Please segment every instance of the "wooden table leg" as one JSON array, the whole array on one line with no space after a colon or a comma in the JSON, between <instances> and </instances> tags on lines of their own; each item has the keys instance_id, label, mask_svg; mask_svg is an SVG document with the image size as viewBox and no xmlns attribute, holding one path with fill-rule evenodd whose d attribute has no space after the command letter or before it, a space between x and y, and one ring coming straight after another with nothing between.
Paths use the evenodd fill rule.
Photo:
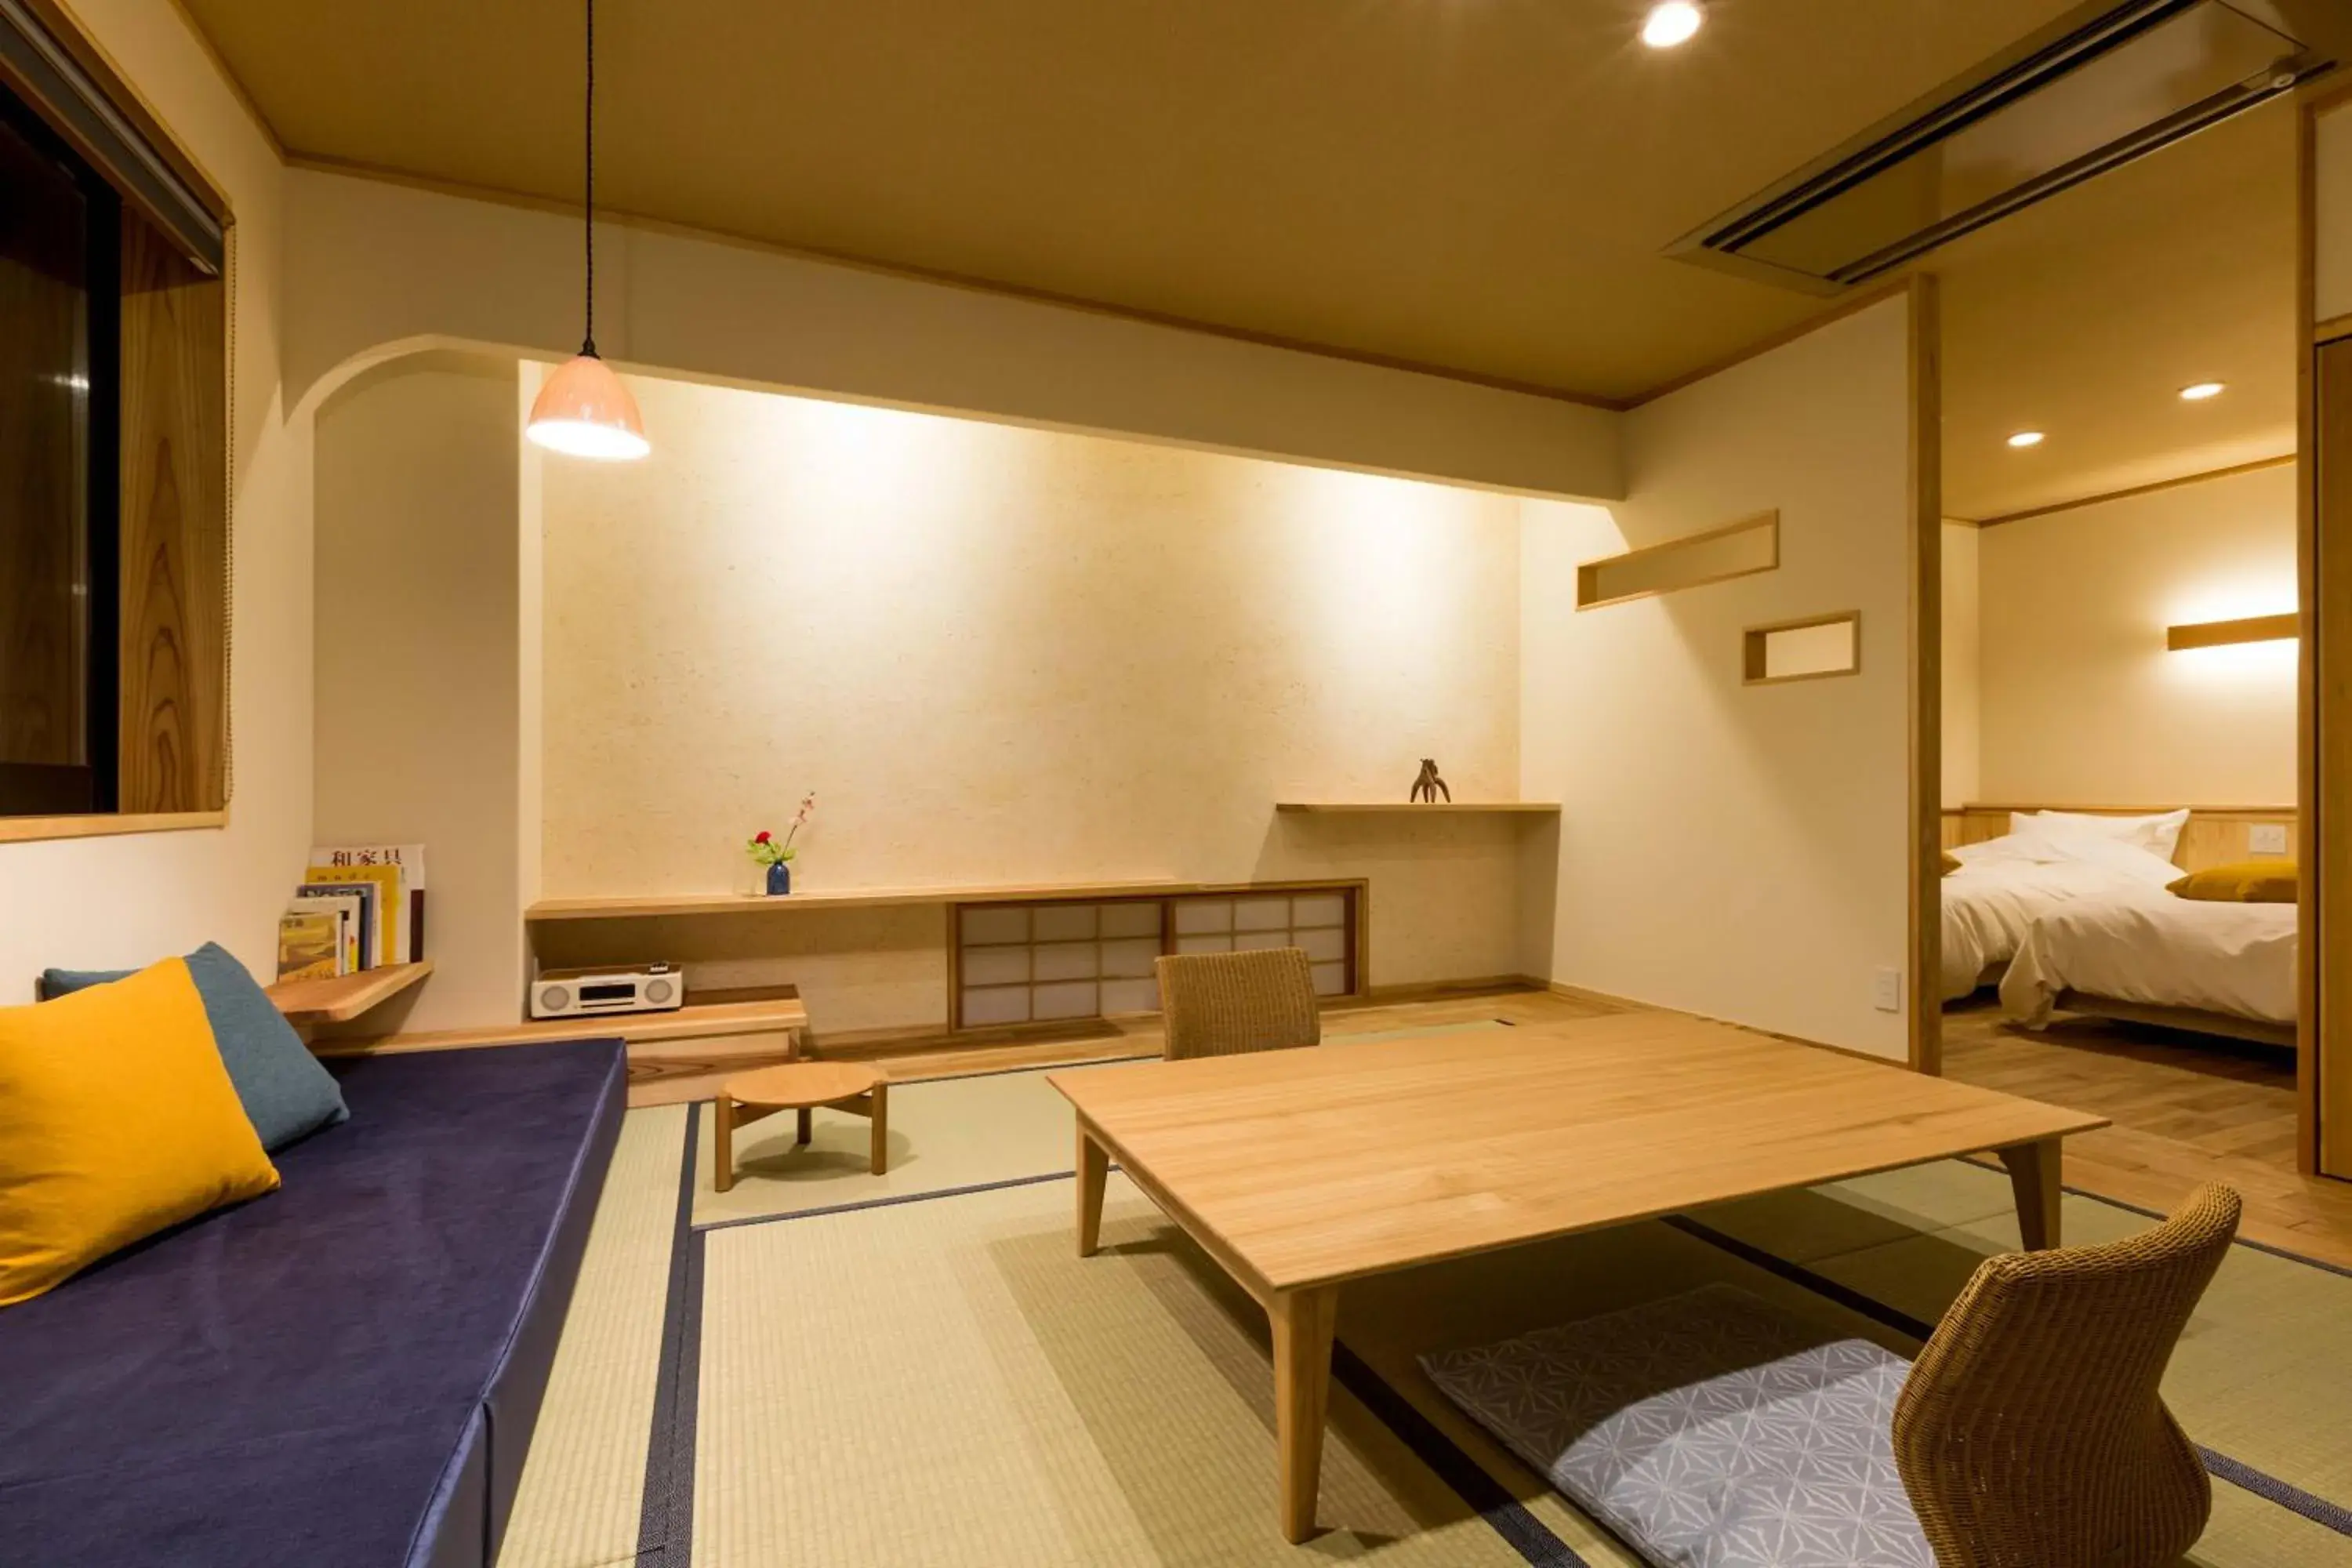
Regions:
<instances>
[{"instance_id":1,"label":"wooden table leg","mask_svg":"<svg viewBox=\"0 0 2352 1568\"><path fill-rule=\"evenodd\" d=\"M1327 1414L1337 1296L1335 1286L1276 1295L1270 1305L1277 1427L1280 1523L1285 1538L1295 1544L1313 1536Z\"/></svg>"},{"instance_id":2,"label":"wooden table leg","mask_svg":"<svg viewBox=\"0 0 2352 1568\"><path fill-rule=\"evenodd\" d=\"M887 1166L887 1082L877 1082L870 1092L871 1141L870 1162L871 1173L878 1175L886 1173Z\"/></svg>"},{"instance_id":3,"label":"wooden table leg","mask_svg":"<svg viewBox=\"0 0 2352 1568\"><path fill-rule=\"evenodd\" d=\"M730 1190L734 1183L732 1143L734 1104L728 1095L721 1093L717 1096L714 1107L714 1163L713 1178L715 1190L722 1193Z\"/></svg>"},{"instance_id":4,"label":"wooden table leg","mask_svg":"<svg viewBox=\"0 0 2352 1568\"><path fill-rule=\"evenodd\" d=\"M1078 1127L1076 1141L1076 1237L1078 1256L1092 1257L1097 1250L1108 1163L1107 1151L1089 1137L1083 1122Z\"/></svg>"},{"instance_id":5,"label":"wooden table leg","mask_svg":"<svg viewBox=\"0 0 2352 1568\"><path fill-rule=\"evenodd\" d=\"M2063 1184L2063 1139L2052 1138L1998 1151L2011 1176L2023 1244L2029 1251L2061 1246Z\"/></svg>"},{"instance_id":6,"label":"wooden table leg","mask_svg":"<svg viewBox=\"0 0 2352 1568\"><path fill-rule=\"evenodd\" d=\"M811 1142L813 1135L813 1110L808 1108L799 1108L797 1111L796 1143L804 1146Z\"/></svg>"}]
</instances>

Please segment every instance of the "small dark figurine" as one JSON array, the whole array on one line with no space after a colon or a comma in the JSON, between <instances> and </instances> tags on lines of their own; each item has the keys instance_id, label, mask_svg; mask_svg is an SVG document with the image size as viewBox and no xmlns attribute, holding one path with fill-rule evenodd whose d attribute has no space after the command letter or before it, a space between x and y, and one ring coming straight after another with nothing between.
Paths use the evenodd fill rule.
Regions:
<instances>
[{"instance_id":1,"label":"small dark figurine","mask_svg":"<svg viewBox=\"0 0 2352 1568\"><path fill-rule=\"evenodd\" d=\"M1424 758L1422 762L1419 774L1413 785L1410 798L1412 803L1427 802L1434 805L1442 793L1446 803L1451 804L1450 790L1439 773L1433 759Z\"/></svg>"}]
</instances>

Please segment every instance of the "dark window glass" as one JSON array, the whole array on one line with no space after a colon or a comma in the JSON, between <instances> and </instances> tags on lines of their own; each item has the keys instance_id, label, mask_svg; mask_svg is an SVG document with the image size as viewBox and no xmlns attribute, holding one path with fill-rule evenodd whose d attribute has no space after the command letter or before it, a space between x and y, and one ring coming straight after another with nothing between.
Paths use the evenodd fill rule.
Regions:
<instances>
[{"instance_id":1,"label":"dark window glass","mask_svg":"<svg viewBox=\"0 0 2352 1568\"><path fill-rule=\"evenodd\" d=\"M0 100L0 815L111 811L115 795L115 387L120 208L114 195L13 100Z\"/></svg>"}]
</instances>

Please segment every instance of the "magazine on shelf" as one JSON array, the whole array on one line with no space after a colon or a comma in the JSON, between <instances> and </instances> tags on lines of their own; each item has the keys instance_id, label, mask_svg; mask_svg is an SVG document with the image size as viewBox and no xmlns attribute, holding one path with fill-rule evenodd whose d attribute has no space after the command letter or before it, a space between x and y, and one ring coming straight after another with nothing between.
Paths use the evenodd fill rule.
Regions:
<instances>
[{"instance_id":1,"label":"magazine on shelf","mask_svg":"<svg viewBox=\"0 0 2352 1568\"><path fill-rule=\"evenodd\" d=\"M307 870L304 886L335 885L340 886L366 885L375 889L378 919L374 923L374 942L363 950L367 959L363 969L403 961L405 923L400 917L404 902L400 868L389 865L340 867L314 866Z\"/></svg>"},{"instance_id":2,"label":"magazine on shelf","mask_svg":"<svg viewBox=\"0 0 2352 1568\"><path fill-rule=\"evenodd\" d=\"M383 963L418 962L425 956L424 931L425 878L425 845L421 843L320 847L311 850L310 882L366 880L381 887L379 959Z\"/></svg>"},{"instance_id":3,"label":"magazine on shelf","mask_svg":"<svg viewBox=\"0 0 2352 1568\"><path fill-rule=\"evenodd\" d=\"M278 933L278 980L330 979L338 974L338 955L347 916L341 911L304 907L290 909L280 918Z\"/></svg>"},{"instance_id":4,"label":"magazine on shelf","mask_svg":"<svg viewBox=\"0 0 2352 1568\"><path fill-rule=\"evenodd\" d=\"M376 920L373 909L379 889L368 883L328 883L308 882L297 889L297 909L310 906L332 910L348 916L340 973L350 973L370 967L366 956L373 952Z\"/></svg>"}]
</instances>

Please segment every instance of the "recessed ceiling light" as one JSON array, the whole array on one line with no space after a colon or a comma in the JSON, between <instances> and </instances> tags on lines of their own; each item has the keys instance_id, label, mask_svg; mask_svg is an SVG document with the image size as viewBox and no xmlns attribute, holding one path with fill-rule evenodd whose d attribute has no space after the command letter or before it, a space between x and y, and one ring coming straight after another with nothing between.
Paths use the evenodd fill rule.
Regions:
<instances>
[{"instance_id":1,"label":"recessed ceiling light","mask_svg":"<svg viewBox=\"0 0 2352 1568\"><path fill-rule=\"evenodd\" d=\"M1670 48L1688 41L1701 27L1705 16L1696 0L1665 0L1651 8L1641 32L1642 42L1654 48Z\"/></svg>"},{"instance_id":2,"label":"recessed ceiling light","mask_svg":"<svg viewBox=\"0 0 2352 1568\"><path fill-rule=\"evenodd\" d=\"M2026 448L2041 445L2045 438L2045 433L2038 430L2023 430L2007 437L2007 445L2014 448Z\"/></svg>"},{"instance_id":3,"label":"recessed ceiling light","mask_svg":"<svg viewBox=\"0 0 2352 1568\"><path fill-rule=\"evenodd\" d=\"M2190 384L2180 389L2179 395L2182 400L2194 402L2206 400L2219 395L2225 388L2225 384L2216 381L2207 381Z\"/></svg>"}]
</instances>

